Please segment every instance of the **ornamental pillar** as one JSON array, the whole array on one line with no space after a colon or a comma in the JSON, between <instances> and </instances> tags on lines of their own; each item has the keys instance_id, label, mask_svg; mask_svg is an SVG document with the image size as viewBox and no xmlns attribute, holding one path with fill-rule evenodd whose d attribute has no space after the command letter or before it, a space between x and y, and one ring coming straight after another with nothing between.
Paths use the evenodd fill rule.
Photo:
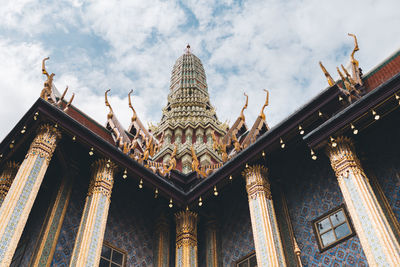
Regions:
<instances>
[{"instance_id":1,"label":"ornamental pillar","mask_svg":"<svg viewBox=\"0 0 400 267\"><path fill-rule=\"evenodd\" d=\"M41 231L40 235L36 244L35 250L29 266L44 266L49 267L52 261L63 222L68 206L72 189L74 177L70 177L70 175L64 175L59 188L53 199L52 204L47 212L44 226Z\"/></svg>"},{"instance_id":2,"label":"ornamental pillar","mask_svg":"<svg viewBox=\"0 0 400 267\"><path fill-rule=\"evenodd\" d=\"M9 190L16 175L20 165L15 162L11 161L6 163L0 177L0 207L3 202Z\"/></svg>"},{"instance_id":3,"label":"ornamental pillar","mask_svg":"<svg viewBox=\"0 0 400 267\"><path fill-rule=\"evenodd\" d=\"M175 214L176 226L176 267L198 267L197 254L197 213L187 210L185 211L180 211Z\"/></svg>"},{"instance_id":4,"label":"ornamental pillar","mask_svg":"<svg viewBox=\"0 0 400 267\"><path fill-rule=\"evenodd\" d=\"M246 179L246 188L248 195L250 214L257 261L257 265L265 267L270 266L286 266L282 243L278 227L270 189L270 184L267 177L268 168L258 165L254 165L245 169L242 174Z\"/></svg>"},{"instance_id":5,"label":"ornamental pillar","mask_svg":"<svg viewBox=\"0 0 400 267\"><path fill-rule=\"evenodd\" d=\"M206 266L209 267L218 267L218 258L217 237L217 224L216 220L214 218L210 219L206 222Z\"/></svg>"},{"instance_id":6,"label":"ornamental pillar","mask_svg":"<svg viewBox=\"0 0 400 267\"><path fill-rule=\"evenodd\" d=\"M92 165L92 175L86 200L85 205L81 219L79 229L77 234L71 259L70 266L98 266L99 264L108 214L112 189L114 181L113 178L116 167L117 166L113 163L104 159L98 159Z\"/></svg>"},{"instance_id":7,"label":"ornamental pillar","mask_svg":"<svg viewBox=\"0 0 400 267\"><path fill-rule=\"evenodd\" d=\"M167 219L164 215L161 215L158 219L158 220L156 224L156 237L155 256L154 254L155 262L155 266L158 267L168 267L169 265L170 241L170 230L169 223Z\"/></svg>"},{"instance_id":8,"label":"ornamental pillar","mask_svg":"<svg viewBox=\"0 0 400 267\"><path fill-rule=\"evenodd\" d=\"M52 126L45 124L38 128L37 136L34 139L27 153L3 202L0 209L1 218L0 219L0 266L8 266L11 262L14 253L34 202L54 151L56 147L57 141L61 138L61 134L59 130Z\"/></svg>"},{"instance_id":9,"label":"ornamental pillar","mask_svg":"<svg viewBox=\"0 0 400 267\"><path fill-rule=\"evenodd\" d=\"M397 266L400 261L400 246L375 195L370 185L369 180L361 166L360 162L355 152L354 145L351 139L347 137L338 137L334 145L330 145L327 149L327 153L330 159L331 165L336 175L338 182L340 188L354 226L370 266Z\"/></svg>"}]
</instances>

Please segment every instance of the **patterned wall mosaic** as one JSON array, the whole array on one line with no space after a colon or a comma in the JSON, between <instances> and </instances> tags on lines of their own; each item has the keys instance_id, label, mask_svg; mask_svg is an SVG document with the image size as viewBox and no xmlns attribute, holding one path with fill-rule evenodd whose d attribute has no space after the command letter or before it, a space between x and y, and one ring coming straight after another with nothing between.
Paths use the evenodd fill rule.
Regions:
<instances>
[{"instance_id":1,"label":"patterned wall mosaic","mask_svg":"<svg viewBox=\"0 0 400 267\"><path fill-rule=\"evenodd\" d=\"M255 250L254 245L251 225L249 208L244 184L240 192L232 192L233 194L229 197L225 198L226 202L221 205L224 207L220 214L221 215L218 221L220 232L221 252L222 266L231 266L232 262L236 261Z\"/></svg>"},{"instance_id":2,"label":"patterned wall mosaic","mask_svg":"<svg viewBox=\"0 0 400 267\"><path fill-rule=\"evenodd\" d=\"M310 170L307 174L303 171L301 177L297 177L297 184L291 186L285 190L289 211L297 241L302 253L301 258L304 266L368 266L366 259L357 236L351 238L320 254L312 227L311 221L343 203L342 195L333 172L328 162L319 161L318 165L304 167L303 170Z\"/></svg>"},{"instance_id":3,"label":"patterned wall mosaic","mask_svg":"<svg viewBox=\"0 0 400 267\"><path fill-rule=\"evenodd\" d=\"M108 242L112 245L124 251L128 254L126 267L153 267L153 221L151 216L144 214L142 209L138 206L131 203L127 203L121 200L116 197L112 196L106 230L104 240ZM72 192L70 204L67 211L62 228L53 261L51 266L68 266L70 260L84 205L84 198L86 194L79 186L75 186Z\"/></svg>"}]
</instances>

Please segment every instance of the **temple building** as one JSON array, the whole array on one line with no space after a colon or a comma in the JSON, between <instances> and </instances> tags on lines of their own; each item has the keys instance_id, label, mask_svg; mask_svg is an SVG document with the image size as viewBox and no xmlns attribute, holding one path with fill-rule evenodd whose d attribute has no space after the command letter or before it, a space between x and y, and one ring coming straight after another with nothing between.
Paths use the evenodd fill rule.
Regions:
<instances>
[{"instance_id":1,"label":"temple building","mask_svg":"<svg viewBox=\"0 0 400 267\"><path fill-rule=\"evenodd\" d=\"M364 75L354 54L359 50L356 35L349 34L355 45L350 58L350 66L337 68L339 79L335 80L320 62L329 85L306 104L271 129L264 111L273 97L265 89L265 105L257 107L259 114L254 122L246 121L247 95L232 104L233 112L237 112L237 118L231 126L219 120L209 95L205 70L200 59L191 52L189 44L183 55L177 59L172 69L169 93L159 123L145 127L134 107L135 101L130 92L126 106L133 113L128 130L122 126L107 97L112 91L105 91L105 108L109 113L100 125L73 104L74 95L66 99L68 87L61 95L45 65L47 58L42 62L42 73L47 77L40 96L0 144L0 266L68 266L197 267L338 266L400 266L400 49Z\"/></svg>"}]
</instances>

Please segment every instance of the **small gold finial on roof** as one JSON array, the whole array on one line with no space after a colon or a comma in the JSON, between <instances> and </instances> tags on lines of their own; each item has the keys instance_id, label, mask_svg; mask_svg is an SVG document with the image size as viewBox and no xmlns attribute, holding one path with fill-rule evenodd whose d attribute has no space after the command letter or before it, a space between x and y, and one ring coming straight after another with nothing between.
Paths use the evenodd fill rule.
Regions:
<instances>
[{"instance_id":1,"label":"small gold finial on roof","mask_svg":"<svg viewBox=\"0 0 400 267\"><path fill-rule=\"evenodd\" d=\"M107 94L111 89L109 89L105 91L105 104L108 108L109 107L110 110L108 114L108 118L112 118L113 114L113 111L111 105L109 104Z\"/></svg>"},{"instance_id":2,"label":"small gold finial on roof","mask_svg":"<svg viewBox=\"0 0 400 267\"><path fill-rule=\"evenodd\" d=\"M343 65L341 64L342 69L344 72L346 76L352 85L356 85L356 82L354 80Z\"/></svg>"},{"instance_id":3,"label":"small gold finial on roof","mask_svg":"<svg viewBox=\"0 0 400 267\"><path fill-rule=\"evenodd\" d=\"M337 68L337 71L340 76L343 83L344 83L345 88L349 93L352 89L350 83L349 83L340 70L338 66Z\"/></svg>"},{"instance_id":4,"label":"small gold finial on roof","mask_svg":"<svg viewBox=\"0 0 400 267\"><path fill-rule=\"evenodd\" d=\"M51 100L55 102L55 98L53 95L52 87L53 83L53 77L56 75L53 73L49 74L46 69L45 65L45 61L46 61L50 58L48 57L47 57L42 60L42 74L46 75L47 79L44 83L44 87L41 92L40 97L46 100L46 101Z\"/></svg>"},{"instance_id":5,"label":"small gold finial on roof","mask_svg":"<svg viewBox=\"0 0 400 267\"><path fill-rule=\"evenodd\" d=\"M329 86L331 86L335 85L335 82L326 69L323 65L321 61L319 61L319 64L321 68L324 73L324 75L325 75L328 82Z\"/></svg>"},{"instance_id":6,"label":"small gold finial on roof","mask_svg":"<svg viewBox=\"0 0 400 267\"><path fill-rule=\"evenodd\" d=\"M244 95L246 97L246 101L245 104L242 109L240 114L240 118L244 121L245 121L244 110L247 109L248 103L248 96L245 92Z\"/></svg>"},{"instance_id":7,"label":"small gold finial on roof","mask_svg":"<svg viewBox=\"0 0 400 267\"><path fill-rule=\"evenodd\" d=\"M259 116L265 121L265 116L264 111L265 107L267 107L269 103L269 91L266 89L263 90L267 93L266 100L261 110L261 112Z\"/></svg>"},{"instance_id":8,"label":"small gold finial on roof","mask_svg":"<svg viewBox=\"0 0 400 267\"><path fill-rule=\"evenodd\" d=\"M129 106L132 110L133 112L133 114L131 120L133 122L137 119L137 115L135 110L132 105L131 101L131 97L130 96L133 91L132 89L128 94Z\"/></svg>"},{"instance_id":9,"label":"small gold finial on roof","mask_svg":"<svg viewBox=\"0 0 400 267\"><path fill-rule=\"evenodd\" d=\"M362 76L359 66L359 61L355 59L354 55L356 54L354 53L360 50L358 44L357 38L355 34L348 33L348 35L354 38L354 48L350 56L352 68L353 76L353 80L355 80L358 84L362 85L363 83L362 84L361 74Z\"/></svg>"}]
</instances>

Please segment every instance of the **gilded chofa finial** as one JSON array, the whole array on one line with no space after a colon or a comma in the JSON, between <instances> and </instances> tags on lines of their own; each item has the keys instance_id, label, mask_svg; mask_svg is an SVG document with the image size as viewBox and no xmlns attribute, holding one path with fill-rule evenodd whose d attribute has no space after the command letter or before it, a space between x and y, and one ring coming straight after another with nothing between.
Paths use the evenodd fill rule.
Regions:
<instances>
[{"instance_id":1,"label":"gilded chofa finial","mask_svg":"<svg viewBox=\"0 0 400 267\"><path fill-rule=\"evenodd\" d=\"M50 58L48 57L47 57L42 60L42 74L46 75L47 79L44 83L44 87L41 92L40 97L47 101L50 100L51 100L55 102L55 97L53 97L52 87L53 81L53 77L56 75L53 73L49 74L46 69L45 65L45 61L46 61Z\"/></svg>"},{"instance_id":2,"label":"gilded chofa finial","mask_svg":"<svg viewBox=\"0 0 400 267\"><path fill-rule=\"evenodd\" d=\"M130 96L133 91L132 89L128 94L129 106L132 110L133 112L133 114L131 120L133 122L137 119L137 115L135 110L132 105L131 100L131 96Z\"/></svg>"},{"instance_id":3,"label":"gilded chofa finial","mask_svg":"<svg viewBox=\"0 0 400 267\"><path fill-rule=\"evenodd\" d=\"M108 117L109 119L113 117L113 111L111 105L109 104L107 94L111 89L109 89L105 91L105 104L108 108L109 106L110 112L109 110Z\"/></svg>"},{"instance_id":4,"label":"gilded chofa finial","mask_svg":"<svg viewBox=\"0 0 400 267\"><path fill-rule=\"evenodd\" d=\"M240 114L240 118L244 121L245 121L244 110L247 109L248 103L248 96L245 92L244 95L246 97L246 101L245 104L242 109Z\"/></svg>"},{"instance_id":5,"label":"gilded chofa finial","mask_svg":"<svg viewBox=\"0 0 400 267\"><path fill-rule=\"evenodd\" d=\"M321 61L319 61L319 64L321 68L324 73L324 75L325 75L328 82L329 86L331 86L335 85L335 82L326 69L323 65Z\"/></svg>"},{"instance_id":6,"label":"gilded chofa finial","mask_svg":"<svg viewBox=\"0 0 400 267\"><path fill-rule=\"evenodd\" d=\"M265 117L264 111L265 107L267 107L269 103L269 91L266 89L263 90L267 93L266 100L261 110L261 112L259 116L265 121L266 118Z\"/></svg>"},{"instance_id":7,"label":"gilded chofa finial","mask_svg":"<svg viewBox=\"0 0 400 267\"><path fill-rule=\"evenodd\" d=\"M353 77L354 81L361 85L362 85L361 74L361 72L359 66L359 61L355 59L354 54L355 56L355 52L359 51L359 48L357 38L355 34L348 33L348 35L354 38L354 48L350 56L351 63L352 67Z\"/></svg>"}]
</instances>

